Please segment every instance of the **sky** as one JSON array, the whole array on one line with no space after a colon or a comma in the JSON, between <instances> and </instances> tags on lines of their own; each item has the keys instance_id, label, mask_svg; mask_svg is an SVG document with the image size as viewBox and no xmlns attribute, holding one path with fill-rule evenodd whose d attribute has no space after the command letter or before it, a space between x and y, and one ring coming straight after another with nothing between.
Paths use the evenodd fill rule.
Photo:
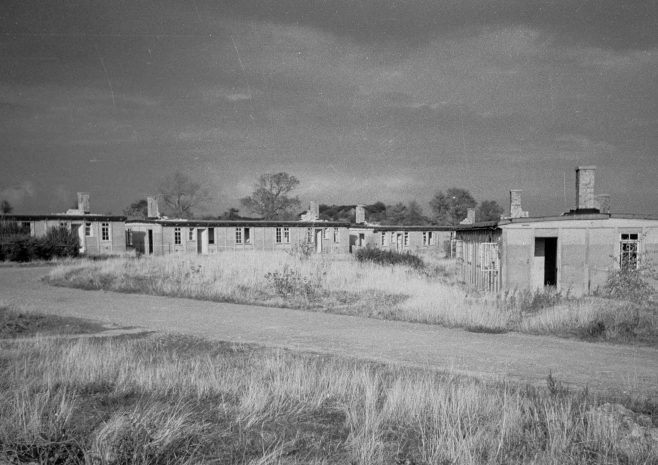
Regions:
<instances>
[{"instance_id":1,"label":"sky","mask_svg":"<svg viewBox=\"0 0 658 465\"><path fill-rule=\"evenodd\" d=\"M437 191L455 187L467 188L478 201L493 199L508 208L509 189L523 189L523 205L533 215L558 214L574 206L575 166L597 165L596 192L610 194L612 212L658 214L658 2L645 0L236 0L3 0L0 6L0 199L9 200L17 213L57 213L74 206L76 191L90 192L92 212L119 214L132 202L154 193L163 177L180 170L208 187L212 199L197 213L220 214L249 194L260 174L286 171L301 180L296 193L305 205L311 200L329 204L419 202L429 214L428 203Z\"/></svg>"}]
</instances>

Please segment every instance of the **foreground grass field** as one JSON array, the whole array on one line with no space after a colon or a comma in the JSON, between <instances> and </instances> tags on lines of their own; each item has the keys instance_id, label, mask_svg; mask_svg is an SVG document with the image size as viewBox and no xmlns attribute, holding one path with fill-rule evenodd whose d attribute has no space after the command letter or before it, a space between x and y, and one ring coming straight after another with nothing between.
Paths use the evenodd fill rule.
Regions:
<instances>
[{"instance_id":1,"label":"foreground grass field","mask_svg":"<svg viewBox=\"0 0 658 465\"><path fill-rule=\"evenodd\" d=\"M147 336L98 340L42 339L0 342L0 463L95 464L537 464L647 464L658 463L658 441L651 440L652 424L658 420L658 407L647 400L628 396L602 399L589 392L569 393L549 376L546 388L489 383L445 373L407 369L247 346L220 344L179 336Z\"/></svg>"},{"instance_id":2,"label":"foreground grass field","mask_svg":"<svg viewBox=\"0 0 658 465\"><path fill-rule=\"evenodd\" d=\"M599 298L567 299L548 293L508 293L495 296L478 296L457 285L454 270L454 263L430 258L429 265L421 269L397 265L383 265L356 262L351 256L337 258L315 257L304 260L284 253L248 252L219 254L211 256L176 256L141 258L120 258L101 261L81 261L64 264L54 268L47 279L53 284L83 288L142 293L219 301L287 307L466 328L475 331L494 332L517 331L533 334L551 334L565 337L658 345L658 308L654 305L638 305L630 302Z\"/></svg>"}]
</instances>

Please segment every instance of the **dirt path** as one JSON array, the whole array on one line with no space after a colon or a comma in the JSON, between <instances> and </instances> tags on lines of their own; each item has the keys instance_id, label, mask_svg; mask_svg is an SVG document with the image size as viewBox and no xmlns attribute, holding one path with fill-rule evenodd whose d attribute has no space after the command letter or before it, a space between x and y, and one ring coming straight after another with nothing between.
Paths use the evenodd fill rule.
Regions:
<instances>
[{"instance_id":1,"label":"dirt path","mask_svg":"<svg viewBox=\"0 0 658 465\"><path fill-rule=\"evenodd\" d=\"M254 343L271 346L326 353L424 367L443 369L497 378L520 380L542 385L549 372L566 385L588 386L596 390L620 389L630 393L647 394L658 399L658 349L609 345L511 333L494 335L473 333L429 325L368 319L339 315L151 296L52 287L40 281L49 268L0 268L0 305L15 305L18 309L98 320L103 322L194 335L217 340Z\"/></svg>"}]
</instances>

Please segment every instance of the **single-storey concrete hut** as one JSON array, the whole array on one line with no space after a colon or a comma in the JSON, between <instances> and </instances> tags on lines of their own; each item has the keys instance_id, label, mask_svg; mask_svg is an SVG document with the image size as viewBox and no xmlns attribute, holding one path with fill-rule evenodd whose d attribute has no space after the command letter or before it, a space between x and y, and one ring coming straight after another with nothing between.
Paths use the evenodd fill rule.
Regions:
<instances>
[{"instance_id":1,"label":"single-storey concrete hut","mask_svg":"<svg viewBox=\"0 0 658 465\"><path fill-rule=\"evenodd\" d=\"M52 214L20 215L4 215L0 217L0 221L15 222L23 232L34 237L44 237L50 228L63 226L78 233L80 245L80 253L93 256L98 255L109 255L120 254L126 252L125 216L103 215L89 213L89 194L79 192L78 197L78 209L69 209L66 213Z\"/></svg>"},{"instance_id":2,"label":"single-storey concrete hut","mask_svg":"<svg viewBox=\"0 0 658 465\"><path fill-rule=\"evenodd\" d=\"M610 272L622 268L637 268L644 260L655 261L658 257L658 217L646 215L615 214L608 211L607 197L598 200L594 194L594 167L578 167L577 172L577 208L560 216L530 217L516 204L510 211L522 212L521 217L509 217L497 221L458 226L456 230L457 254L463 280L474 287L488 291L503 289L540 289L546 286L554 286L560 291L580 295L592 292L605 283ZM512 203L520 200L520 191L511 191Z\"/></svg>"}]
</instances>

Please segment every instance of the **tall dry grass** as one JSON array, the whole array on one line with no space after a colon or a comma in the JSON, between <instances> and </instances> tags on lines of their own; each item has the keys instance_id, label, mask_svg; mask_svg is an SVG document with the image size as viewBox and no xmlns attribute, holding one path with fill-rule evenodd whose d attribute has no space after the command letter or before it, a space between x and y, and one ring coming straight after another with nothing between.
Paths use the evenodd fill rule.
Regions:
<instances>
[{"instance_id":1,"label":"tall dry grass","mask_svg":"<svg viewBox=\"0 0 658 465\"><path fill-rule=\"evenodd\" d=\"M516 292L491 297L474 294L456 283L453 262L425 256L428 266L419 270L400 265L384 266L372 263L359 263L350 256L338 257L316 256L304 260L282 253L260 251L216 254L209 256L187 255L141 258L118 258L99 262L86 260L54 267L49 276L50 282L60 285L221 301L299 308L467 328L479 331L498 332L513 330L536 334L550 334L621 341L640 341L652 344L658 343L658 311L645 310L638 316L632 308L607 299L558 299L552 294L535 296L534 300ZM538 301L551 303L554 299L560 305L525 309Z\"/></svg>"},{"instance_id":2,"label":"tall dry grass","mask_svg":"<svg viewBox=\"0 0 658 465\"><path fill-rule=\"evenodd\" d=\"M471 464L557 463L564 464L597 463L657 463L658 449L622 447L619 442L619 426L594 416L595 396L494 384L452 375L359 363L339 359L202 343L191 339L152 337L138 340L45 340L4 344L5 358L12 363L3 365L0 401L0 455L43 463L263 463L345 463L368 464L408 463ZM60 456L68 452L74 460L66 462Z\"/></svg>"}]
</instances>

